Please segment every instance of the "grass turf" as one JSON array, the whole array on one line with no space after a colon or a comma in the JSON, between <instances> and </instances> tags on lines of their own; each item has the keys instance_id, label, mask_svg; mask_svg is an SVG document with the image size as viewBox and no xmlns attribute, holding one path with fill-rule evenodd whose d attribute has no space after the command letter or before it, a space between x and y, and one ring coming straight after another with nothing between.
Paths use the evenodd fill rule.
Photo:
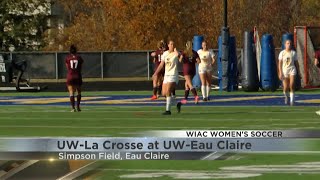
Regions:
<instances>
[{"instance_id":1,"label":"grass turf","mask_svg":"<svg viewBox=\"0 0 320 180\"><path fill-rule=\"evenodd\" d=\"M139 132L152 129L157 130L202 129L320 129L320 124L319 117L314 113L319 107L202 107L193 106L191 107L183 107L182 113L178 114L173 111L173 115L168 117L163 117L160 113L164 111L164 107L141 107L137 106L133 107L91 106L84 106L81 113L69 113L69 107L63 106L0 106L0 136L5 137L50 136L71 136L96 137L115 136L119 137L132 136ZM166 170L185 170L194 174L203 171L208 174L213 173L229 173L231 172L219 169L223 167L251 165L295 165L302 162L320 162L320 154L237 154L233 159L217 161L107 161L103 162L102 170L96 175L96 179L120 179L120 175L139 173L146 171L147 173L154 172L168 172ZM284 171L282 172L263 172L252 171L255 173L260 173L261 175L247 179L261 179L265 180L272 179L320 179L319 171L308 170L294 171ZM83 96L104 95L140 95L150 94L150 92L84 92ZM52 93L3 93L2 96L64 96L68 93ZM161 180L170 179L174 179L175 175L167 175L161 177L145 178L140 177L136 179L156 179ZM319 93L319 90L310 90L308 91L302 91L299 93ZM223 94L242 94L242 92L236 92L234 93L220 93ZM219 176L208 175L209 180ZM255 94L271 94L266 92L254 93ZM213 92L214 96L220 94L219 92ZM275 94L281 94L281 92L275 92ZM183 94L180 91L176 94ZM231 171L238 173L238 171Z\"/></svg>"}]
</instances>

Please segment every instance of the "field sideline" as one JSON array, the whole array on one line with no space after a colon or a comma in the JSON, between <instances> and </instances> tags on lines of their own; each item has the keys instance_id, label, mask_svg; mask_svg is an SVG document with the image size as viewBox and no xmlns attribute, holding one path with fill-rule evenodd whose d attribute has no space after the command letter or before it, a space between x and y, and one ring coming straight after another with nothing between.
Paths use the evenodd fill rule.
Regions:
<instances>
[{"instance_id":1,"label":"field sideline","mask_svg":"<svg viewBox=\"0 0 320 180\"><path fill-rule=\"evenodd\" d=\"M268 104L264 106L256 106L249 103L245 105L215 106L210 103L197 106L193 104L183 107L182 113L178 114L172 109L173 115L164 117L160 114L165 110L162 103L155 105L115 105L110 104L104 105L84 104L81 113L71 113L67 102L61 102L49 104L0 104L0 136L4 137L49 136L64 136L103 137L107 136L126 137L135 136L145 130L215 129L320 129L320 117L314 113L319 109L319 103L315 100L311 105L305 106L301 104L293 107ZM300 153L298 154L232 154L223 160L207 161L105 161L102 167L94 173L94 179L154 179L158 180L187 179L258 179L266 180L273 179L320 179L320 153ZM41 93L1 93L1 100L10 99L35 99L41 97L48 97L63 98L67 97L67 93L39 92ZM135 96L147 97L151 92L138 92L129 91L125 92L84 92L82 96ZM214 91L212 99L219 99L221 94L225 98L243 95L281 96L281 91L273 93L262 92L256 93L246 93L240 92L230 93ZM311 99L319 98L320 90L310 90L297 93L299 97L313 95ZM178 91L177 96L182 95L182 91ZM256 166L254 167L242 167L244 166Z\"/></svg>"}]
</instances>

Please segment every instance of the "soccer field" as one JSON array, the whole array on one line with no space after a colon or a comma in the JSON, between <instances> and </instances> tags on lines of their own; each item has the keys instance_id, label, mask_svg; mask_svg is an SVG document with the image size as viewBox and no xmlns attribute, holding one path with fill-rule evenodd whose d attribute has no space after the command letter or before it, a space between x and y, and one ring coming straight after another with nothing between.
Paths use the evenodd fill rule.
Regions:
<instances>
[{"instance_id":1,"label":"soccer field","mask_svg":"<svg viewBox=\"0 0 320 180\"><path fill-rule=\"evenodd\" d=\"M86 137L133 137L146 130L199 130L203 129L210 130L231 130L242 129L251 130L270 129L274 130L279 129L283 130L290 129L320 129L320 118L315 113L320 103L320 96L317 95L320 91L299 92L297 96L297 106L291 107L282 105L283 99L280 92L272 93L224 93L214 92L213 100L208 103L201 103L195 106L191 101L187 106L183 106L180 114L176 113L173 107L171 116L164 116L160 114L164 111L164 98L153 102L147 99L149 92L94 92L84 93L82 112L71 114L66 93L41 93L27 94L3 93L0 99L0 137L24 137L63 136ZM229 153L215 160L175 161L104 161L100 169L89 175L93 179L157 179L161 180L168 179L292 179L320 179L320 152L308 153L287 154L283 153L261 154L241 154ZM178 91L178 95L183 93Z\"/></svg>"}]
</instances>

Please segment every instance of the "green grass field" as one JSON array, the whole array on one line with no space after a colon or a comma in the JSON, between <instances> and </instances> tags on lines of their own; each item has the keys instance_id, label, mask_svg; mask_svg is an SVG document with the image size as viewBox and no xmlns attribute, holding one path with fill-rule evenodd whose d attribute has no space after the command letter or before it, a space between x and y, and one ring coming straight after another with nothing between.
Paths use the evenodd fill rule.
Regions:
<instances>
[{"instance_id":1,"label":"green grass field","mask_svg":"<svg viewBox=\"0 0 320 180\"><path fill-rule=\"evenodd\" d=\"M184 107L181 115L173 112L172 116L162 116L165 107L153 106L83 106L81 113L71 113L69 106L62 106L18 105L16 106L0 106L0 136L5 137L52 136L101 137L109 136L120 137L131 137L142 131L149 130L178 130L203 129L210 130L244 129L248 130L267 129L320 129L320 118L314 113L319 107L266 107L240 106L228 107L194 106ZM207 161L124 161L104 161L102 167L94 174L94 179L154 179L158 180L185 179L241 179L257 179L261 180L288 179L292 180L301 179L320 179L320 153L302 153L294 154L275 153L271 154L234 154L225 160ZM119 94L123 95L140 94L147 94L151 92L89 92L82 95L108 95ZM27 94L4 93L0 96L16 96L20 95L37 96L47 96L68 95L64 93L44 93ZM319 91L310 91L306 93L319 93ZM275 92L276 95L282 92ZM178 91L178 95L183 93ZM215 95L220 94L215 91Z\"/></svg>"}]
</instances>

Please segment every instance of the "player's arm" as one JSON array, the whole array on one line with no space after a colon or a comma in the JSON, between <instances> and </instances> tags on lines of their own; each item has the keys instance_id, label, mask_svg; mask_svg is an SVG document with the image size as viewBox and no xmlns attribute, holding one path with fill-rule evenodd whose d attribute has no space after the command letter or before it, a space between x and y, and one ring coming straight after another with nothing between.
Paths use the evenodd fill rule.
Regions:
<instances>
[{"instance_id":1,"label":"player's arm","mask_svg":"<svg viewBox=\"0 0 320 180\"><path fill-rule=\"evenodd\" d=\"M198 57L197 56L196 61L199 65L201 62L200 58Z\"/></svg>"},{"instance_id":2,"label":"player's arm","mask_svg":"<svg viewBox=\"0 0 320 180\"><path fill-rule=\"evenodd\" d=\"M164 66L164 61L161 61L161 62L154 73L152 77L157 76Z\"/></svg>"},{"instance_id":3,"label":"player's arm","mask_svg":"<svg viewBox=\"0 0 320 180\"><path fill-rule=\"evenodd\" d=\"M183 54L181 54L179 58L179 59L180 64L183 60Z\"/></svg>"},{"instance_id":4,"label":"player's arm","mask_svg":"<svg viewBox=\"0 0 320 180\"><path fill-rule=\"evenodd\" d=\"M65 65L68 70L68 61L69 60L65 59Z\"/></svg>"},{"instance_id":5,"label":"player's arm","mask_svg":"<svg viewBox=\"0 0 320 180\"><path fill-rule=\"evenodd\" d=\"M279 61L278 65L279 63L278 68L278 75L280 80L282 80L283 75L282 66L283 62L282 59L279 59Z\"/></svg>"},{"instance_id":6,"label":"player's arm","mask_svg":"<svg viewBox=\"0 0 320 180\"><path fill-rule=\"evenodd\" d=\"M153 56L153 63L157 62L156 61L156 54L157 56L156 52L152 52L151 55L152 58Z\"/></svg>"},{"instance_id":7,"label":"player's arm","mask_svg":"<svg viewBox=\"0 0 320 180\"><path fill-rule=\"evenodd\" d=\"M282 68L283 62L282 58L283 59L282 55L283 57L282 53L284 52L280 52L278 59L279 63L278 61L278 75L280 80L282 80L283 74Z\"/></svg>"},{"instance_id":8,"label":"player's arm","mask_svg":"<svg viewBox=\"0 0 320 180\"><path fill-rule=\"evenodd\" d=\"M82 66L84 62L83 58L80 56L80 61L81 67L80 71L82 71Z\"/></svg>"},{"instance_id":9,"label":"player's arm","mask_svg":"<svg viewBox=\"0 0 320 180\"><path fill-rule=\"evenodd\" d=\"M199 65L201 62L201 60L199 54L200 50L199 50L195 53L197 53L197 57L196 60Z\"/></svg>"},{"instance_id":10,"label":"player's arm","mask_svg":"<svg viewBox=\"0 0 320 180\"><path fill-rule=\"evenodd\" d=\"M212 66L215 62L215 54L213 52L211 56L212 62Z\"/></svg>"},{"instance_id":11,"label":"player's arm","mask_svg":"<svg viewBox=\"0 0 320 180\"><path fill-rule=\"evenodd\" d=\"M202 62L200 60L199 54L195 51L194 50L196 63L200 64L198 63Z\"/></svg>"},{"instance_id":12,"label":"player's arm","mask_svg":"<svg viewBox=\"0 0 320 180\"><path fill-rule=\"evenodd\" d=\"M319 54L318 56L319 52L318 50L315 54L314 65L319 68Z\"/></svg>"}]
</instances>

